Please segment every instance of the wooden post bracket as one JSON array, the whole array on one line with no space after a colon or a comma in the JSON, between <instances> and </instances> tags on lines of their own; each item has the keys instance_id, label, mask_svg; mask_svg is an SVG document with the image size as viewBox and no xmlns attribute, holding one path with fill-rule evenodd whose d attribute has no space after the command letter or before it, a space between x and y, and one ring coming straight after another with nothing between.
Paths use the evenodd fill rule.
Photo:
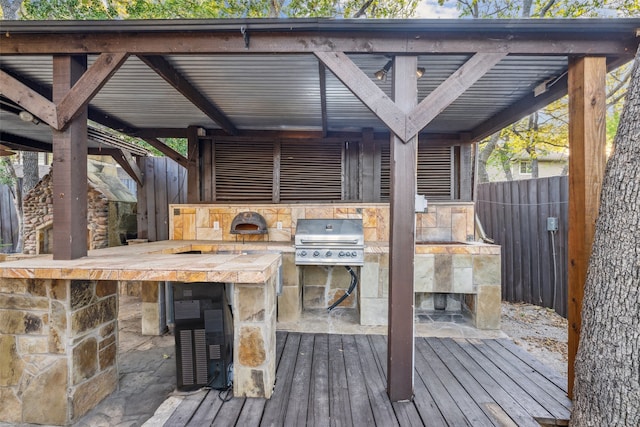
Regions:
<instances>
[{"instance_id":1,"label":"wooden post bracket","mask_svg":"<svg viewBox=\"0 0 640 427\"><path fill-rule=\"evenodd\" d=\"M328 69L382 121L386 124L393 133L405 143L415 136L446 108L505 57L507 53L502 52L494 53L476 53L416 106L406 113L374 83L344 52L332 52L316 51L315 55Z\"/></svg>"},{"instance_id":2,"label":"wooden post bracket","mask_svg":"<svg viewBox=\"0 0 640 427\"><path fill-rule=\"evenodd\" d=\"M58 103L53 102L27 86L4 71L0 70L0 95L4 96L19 105L56 130L60 131L64 129L74 117L78 115L83 107L87 106L90 101L106 83L125 61L129 55L126 51L117 53L102 53L87 71L81 77Z\"/></svg>"}]
</instances>

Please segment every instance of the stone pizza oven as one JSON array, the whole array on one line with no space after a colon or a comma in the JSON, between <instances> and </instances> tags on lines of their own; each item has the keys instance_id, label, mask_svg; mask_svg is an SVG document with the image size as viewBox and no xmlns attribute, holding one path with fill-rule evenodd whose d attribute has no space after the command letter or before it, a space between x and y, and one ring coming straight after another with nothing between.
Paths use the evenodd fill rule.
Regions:
<instances>
[{"instance_id":1,"label":"stone pizza oven","mask_svg":"<svg viewBox=\"0 0 640 427\"><path fill-rule=\"evenodd\" d=\"M122 245L127 239L136 237L137 233L136 213L137 209L136 197L127 189L117 177L113 166L92 160L88 161L87 241L89 250ZM52 182L52 170L24 197L24 253L29 254L52 253L53 217Z\"/></svg>"}]
</instances>

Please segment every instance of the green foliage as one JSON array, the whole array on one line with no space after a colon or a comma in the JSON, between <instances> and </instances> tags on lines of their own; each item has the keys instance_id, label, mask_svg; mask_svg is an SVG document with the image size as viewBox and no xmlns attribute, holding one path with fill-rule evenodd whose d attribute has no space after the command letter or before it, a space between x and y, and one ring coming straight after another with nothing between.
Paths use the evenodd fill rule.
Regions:
<instances>
[{"instance_id":1,"label":"green foliage","mask_svg":"<svg viewBox=\"0 0 640 427\"><path fill-rule=\"evenodd\" d=\"M534 0L530 1L522 0L437 0L440 6L455 4L461 17L486 18L519 18L523 17L542 18L566 18L589 17L636 17L640 15L640 3L636 0ZM524 10L527 4L531 5L529 10Z\"/></svg>"},{"instance_id":2,"label":"green foliage","mask_svg":"<svg viewBox=\"0 0 640 427\"><path fill-rule=\"evenodd\" d=\"M225 18L288 17L352 17L362 9L363 16L381 18L407 18L413 15L420 0L290 0L228 0L223 2L212 0L24 0L22 11L22 19L37 20L45 20L72 19L76 20L107 19L148 19Z\"/></svg>"},{"instance_id":3,"label":"green foliage","mask_svg":"<svg viewBox=\"0 0 640 427\"><path fill-rule=\"evenodd\" d=\"M161 141L177 152L186 157L187 155L187 148L188 144L187 139L181 138L166 138ZM157 156L163 156L163 154L155 148L149 144L144 141L138 140L131 138L136 143L142 146Z\"/></svg>"},{"instance_id":4,"label":"green foliage","mask_svg":"<svg viewBox=\"0 0 640 427\"><path fill-rule=\"evenodd\" d=\"M4 156L0 158L0 184L11 186L15 185L15 176L11 173L13 169L11 163L11 156Z\"/></svg>"},{"instance_id":5,"label":"green foliage","mask_svg":"<svg viewBox=\"0 0 640 427\"><path fill-rule=\"evenodd\" d=\"M439 5L455 5L461 17L486 18L518 18L527 17L536 18L625 17L640 16L640 3L636 0L438 0ZM566 152L568 148L568 103L566 97L500 131L500 141L487 160L487 164L502 169L524 153L528 153L530 159L536 159L553 152ZM622 99L627 86L624 75L628 73L628 69L622 68L608 76L607 91L608 112L607 117L607 141L611 144L615 135L622 105ZM481 150L487 143L488 139L480 145Z\"/></svg>"}]
</instances>

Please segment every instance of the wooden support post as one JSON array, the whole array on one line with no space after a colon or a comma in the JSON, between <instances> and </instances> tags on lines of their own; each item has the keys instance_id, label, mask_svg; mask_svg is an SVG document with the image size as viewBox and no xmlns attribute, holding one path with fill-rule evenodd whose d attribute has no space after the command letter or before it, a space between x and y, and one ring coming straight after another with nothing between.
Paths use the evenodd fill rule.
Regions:
<instances>
[{"instance_id":1,"label":"wooden support post","mask_svg":"<svg viewBox=\"0 0 640 427\"><path fill-rule=\"evenodd\" d=\"M187 203L197 203L201 201L200 176L200 154L198 132L198 127L194 126L189 126L187 130L188 146L187 159L188 157L188 164L187 199Z\"/></svg>"},{"instance_id":2,"label":"wooden support post","mask_svg":"<svg viewBox=\"0 0 640 427\"><path fill-rule=\"evenodd\" d=\"M59 260L69 260L79 258L87 255L87 191L88 187L87 174L87 106L81 108L79 112L63 131L52 129L53 151L53 258ZM55 55L53 59L53 101L57 103L66 96L69 91L87 69L87 56L61 56Z\"/></svg>"},{"instance_id":3,"label":"wooden support post","mask_svg":"<svg viewBox=\"0 0 640 427\"><path fill-rule=\"evenodd\" d=\"M405 143L395 135L391 136L391 178L389 284L388 368L387 389L391 401L401 401L413 399L414 347L414 284L415 202L417 166L417 136L412 137ZM410 111L417 105L417 80L416 76L417 58L412 56L400 56L395 58L393 69L393 95L396 105L406 112Z\"/></svg>"},{"instance_id":4,"label":"wooden support post","mask_svg":"<svg viewBox=\"0 0 640 427\"><path fill-rule=\"evenodd\" d=\"M467 133L461 135L462 144L460 146L459 173L459 194L458 196L461 201L472 201L473 185L474 160L472 155L473 145L470 141L470 135Z\"/></svg>"},{"instance_id":5,"label":"wooden support post","mask_svg":"<svg viewBox=\"0 0 640 427\"><path fill-rule=\"evenodd\" d=\"M360 180L361 184L361 200L364 202L376 202L375 197L375 152L374 133L372 128L366 128L362 130L361 149L361 161L362 167Z\"/></svg>"},{"instance_id":6,"label":"wooden support post","mask_svg":"<svg viewBox=\"0 0 640 427\"><path fill-rule=\"evenodd\" d=\"M600 194L606 163L606 91L606 57L584 57L570 59L568 78L569 82L569 145L571 154L569 158L569 186L568 277L568 395L572 398L574 378L574 364L579 342L581 323L581 310L588 265L600 202Z\"/></svg>"}]
</instances>

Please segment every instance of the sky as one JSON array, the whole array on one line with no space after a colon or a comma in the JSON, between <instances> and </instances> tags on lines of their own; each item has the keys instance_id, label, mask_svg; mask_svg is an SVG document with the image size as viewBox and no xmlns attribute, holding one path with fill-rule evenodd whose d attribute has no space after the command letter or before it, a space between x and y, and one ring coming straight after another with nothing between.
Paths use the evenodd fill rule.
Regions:
<instances>
[{"instance_id":1,"label":"sky","mask_svg":"<svg viewBox=\"0 0 640 427\"><path fill-rule=\"evenodd\" d=\"M445 19L453 19L458 18L458 12L455 7L455 2L445 2L445 5L441 6L438 5L438 0L422 0L416 10L416 18Z\"/></svg>"}]
</instances>

